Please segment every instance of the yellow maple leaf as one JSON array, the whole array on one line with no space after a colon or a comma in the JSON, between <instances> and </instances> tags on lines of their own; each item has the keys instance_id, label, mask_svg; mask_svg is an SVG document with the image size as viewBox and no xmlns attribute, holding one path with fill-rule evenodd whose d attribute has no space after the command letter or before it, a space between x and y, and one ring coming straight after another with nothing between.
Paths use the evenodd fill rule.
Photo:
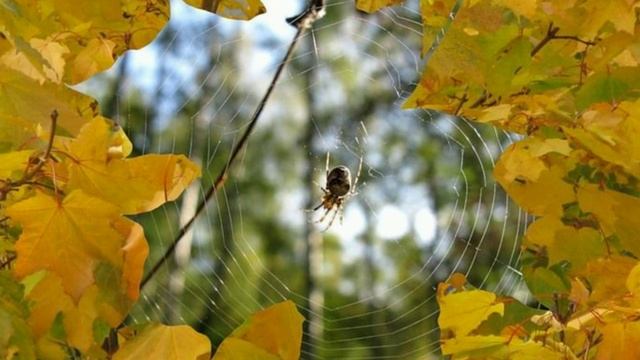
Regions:
<instances>
[{"instance_id":1,"label":"yellow maple leaf","mask_svg":"<svg viewBox=\"0 0 640 360\"><path fill-rule=\"evenodd\" d=\"M192 6L215 13L221 16L232 19L243 20L248 20L258 15L265 13L266 9L260 0L185 0L186 3Z\"/></svg>"},{"instance_id":2,"label":"yellow maple leaf","mask_svg":"<svg viewBox=\"0 0 640 360\"><path fill-rule=\"evenodd\" d=\"M152 210L166 202L176 199L182 192L200 173L199 167L182 155L163 155L151 154L123 160L131 152L131 145L121 128L108 119L97 117L85 126L75 140L70 143L68 152L72 159L68 162L69 176L68 189L81 189L85 192L103 199L119 207L123 214L135 214Z\"/></svg>"},{"instance_id":3,"label":"yellow maple leaf","mask_svg":"<svg viewBox=\"0 0 640 360\"><path fill-rule=\"evenodd\" d=\"M637 265L638 261L626 256L611 256L594 259L588 262L583 270L579 271L577 275L587 279L589 283L591 292L589 299L592 303L613 299L617 297L621 297L628 292L627 285L629 276L633 268Z\"/></svg>"},{"instance_id":4,"label":"yellow maple leaf","mask_svg":"<svg viewBox=\"0 0 640 360\"><path fill-rule=\"evenodd\" d=\"M105 306L104 301L98 300L98 288L94 285L88 288L84 293L76 305L71 297L65 293L60 277L50 272L45 272L33 287L26 297L31 302L31 311L28 322L36 338L40 338L46 335L50 329L56 317L60 312L63 316L63 323L68 343L84 352L90 348L94 342L93 323L100 315L100 308ZM117 327L117 319L114 325L113 319L104 319ZM124 319L124 314L120 315L119 320Z\"/></svg>"},{"instance_id":5,"label":"yellow maple leaf","mask_svg":"<svg viewBox=\"0 0 640 360\"><path fill-rule=\"evenodd\" d=\"M6 209L6 215L22 226L22 233L16 244L17 259L15 265L16 276L23 277L45 268L60 276L65 291L77 302L88 287L95 283L94 272L99 262L105 261L117 268L122 268L125 259L123 247L128 243L144 241L140 230L134 222L121 217L119 208L105 201L88 195L80 190L75 190L61 199L39 192L34 196L14 204ZM134 278L125 279L131 296L137 295L137 291L130 290L133 286L138 287L141 270L136 273L130 271L126 273ZM140 258L135 256L129 256L126 260L136 262L135 266L141 267ZM133 246L135 250L141 246Z\"/></svg>"},{"instance_id":6,"label":"yellow maple leaf","mask_svg":"<svg viewBox=\"0 0 640 360\"><path fill-rule=\"evenodd\" d=\"M210 349L211 346L208 338L187 326L168 326L160 324L156 324L145 328L142 332L124 344L113 357L114 360L141 359L192 360L196 359L201 360L209 359Z\"/></svg>"},{"instance_id":7,"label":"yellow maple leaf","mask_svg":"<svg viewBox=\"0 0 640 360\"><path fill-rule=\"evenodd\" d=\"M438 319L438 323L441 329L451 329L457 337L466 335L476 328L493 313L502 315L504 311L504 304L498 301L495 294L486 291L478 290L472 290L447 295L439 297L438 301L440 305L440 314Z\"/></svg>"},{"instance_id":8,"label":"yellow maple leaf","mask_svg":"<svg viewBox=\"0 0 640 360\"><path fill-rule=\"evenodd\" d=\"M385 7L399 4L404 2L404 0L356 0L356 7L357 9L368 13L372 13L377 11Z\"/></svg>"},{"instance_id":9,"label":"yellow maple leaf","mask_svg":"<svg viewBox=\"0 0 640 360\"><path fill-rule=\"evenodd\" d=\"M545 247L550 266L568 260L571 264L571 271L574 272L582 269L585 264L590 260L607 254L606 245L601 233L594 229L589 227L583 227L579 228L565 225L560 219L553 216L546 216L537 220L531 225L527 229L525 237L527 246L533 244Z\"/></svg>"},{"instance_id":10,"label":"yellow maple leaf","mask_svg":"<svg viewBox=\"0 0 640 360\"><path fill-rule=\"evenodd\" d=\"M4 179L11 178L17 173L22 174L27 168L29 161L30 156L33 152L32 150L23 150L19 151L4 153L0 153L0 179Z\"/></svg>"},{"instance_id":11,"label":"yellow maple leaf","mask_svg":"<svg viewBox=\"0 0 640 360\"><path fill-rule=\"evenodd\" d=\"M65 86L51 83L40 84L22 74L6 68L0 67L0 119L0 129L5 126L5 121L8 121L7 128L12 130L11 135L5 138L13 143L15 137L24 138L34 135L37 124L45 129L49 129L51 125L51 113L55 110L58 114L58 123L57 132L61 135L76 135L83 125L97 114L98 109L95 100L90 97L73 90Z\"/></svg>"},{"instance_id":12,"label":"yellow maple leaf","mask_svg":"<svg viewBox=\"0 0 640 360\"><path fill-rule=\"evenodd\" d=\"M244 358L293 360L297 360L300 356L300 346L302 338L302 323L304 319L298 312L294 303L289 300L274 305L255 314L223 341L215 355L213 360L241 359L237 354L246 354ZM271 357L259 357L265 353L271 354Z\"/></svg>"},{"instance_id":13,"label":"yellow maple leaf","mask_svg":"<svg viewBox=\"0 0 640 360\"><path fill-rule=\"evenodd\" d=\"M72 63L73 69L70 79L72 83L77 83L87 79L97 72L107 69L113 64L114 60L113 52L116 45L116 43L107 39L90 39L87 44L76 56Z\"/></svg>"},{"instance_id":14,"label":"yellow maple leaf","mask_svg":"<svg viewBox=\"0 0 640 360\"><path fill-rule=\"evenodd\" d=\"M128 49L137 49L149 43L165 24L169 16L168 2L164 0L131 0L122 2L104 1L85 2L46 0L12 0L10 6L0 6L0 29L10 41L0 48L0 63L17 70L37 81L71 82L75 83L85 80L97 72L105 70L113 64L115 57Z\"/></svg>"},{"instance_id":15,"label":"yellow maple leaf","mask_svg":"<svg viewBox=\"0 0 640 360\"><path fill-rule=\"evenodd\" d=\"M567 141L558 139L547 139L529 138L512 145L504 151L494 170L494 176L499 183L518 204L528 211L536 215L557 215L563 212L562 205L576 200L572 185L564 180L569 168L573 167L573 158L563 157L569 154L570 148Z\"/></svg>"},{"instance_id":16,"label":"yellow maple leaf","mask_svg":"<svg viewBox=\"0 0 640 360\"><path fill-rule=\"evenodd\" d=\"M620 244L625 250L637 256L640 256L640 242L637 241L637 235L640 230L640 219L636 216L640 211L640 198L619 192L606 189L601 189L598 185L585 184L578 189L577 196L581 210L592 213L598 221L605 235L609 236L614 234L619 240Z\"/></svg>"},{"instance_id":17,"label":"yellow maple leaf","mask_svg":"<svg viewBox=\"0 0 640 360\"><path fill-rule=\"evenodd\" d=\"M626 285L627 289L633 294L638 297L640 296L640 263L635 266L634 266L630 272L628 278L627 276Z\"/></svg>"},{"instance_id":18,"label":"yellow maple leaf","mask_svg":"<svg viewBox=\"0 0 640 360\"><path fill-rule=\"evenodd\" d=\"M442 344L442 354L458 356L463 359L468 357L479 359L481 354L487 356L481 358L520 360L533 360L537 359L554 360L561 360L565 359L564 353L554 351L547 347L543 343L532 341L524 341L518 338L490 335L483 336L463 336L445 340Z\"/></svg>"},{"instance_id":19,"label":"yellow maple leaf","mask_svg":"<svg viewBox=\"0 0 640 360\"><path fill-rule=\"evenodd\" d=\"M446 340L442 343L441 348L443 355L461 354L461 355L471 351L486 350L490 349L497 350L506 344L508 339L506 339L502 336L489 335L487 336L460 336Z\"/></svg>"}]
</instances>

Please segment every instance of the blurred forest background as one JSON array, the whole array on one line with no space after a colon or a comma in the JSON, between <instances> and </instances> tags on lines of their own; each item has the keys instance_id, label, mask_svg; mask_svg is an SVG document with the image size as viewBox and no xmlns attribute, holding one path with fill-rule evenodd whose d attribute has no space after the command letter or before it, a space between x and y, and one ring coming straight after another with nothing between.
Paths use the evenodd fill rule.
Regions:
<instances>
[{"instance_id":1,"label":"blurred forest background","mask_svg":"<svg viewBox=\"0 0 640 360\"><path fill-rule=\"evenodd\" d=\"M411 91L426 59L421 57L422 32L417 0L370 16L354 11L354 1L327 1L327 14L301 41L241 158L226 184L179 245L172 261L151 281L131 320L157 319L170 323L187 323L209 336L216 345L254 311L287 298L296 302L306 319L302 358L307 359L438 359L437 304L435 298L436 285L457 271L466 274L471 284L530 302L518 268L519 239L529 219L492 181L492 167L502 149L515 139L510 135L460 119L422 111L401 111L401 104ZM143 225L152 248L147 267L158 259L186 221L226 161L233 146L250 119L295 31L283 19L298 13L305 2L264 1L269 12L248 23L226 21L172 0L172 21L151 46L122 57L114 68L79 87L99 99L104 114L119 121L134 143L135 153L164 152L184 153L202 165L203 177L176 202L134 219ZM325 174L325 157L329 151L332 165L345 164L355 173L361 156L364 162L355 197L347 200L342 224L338 218L329 229L313 222L323 214L306 212L319 203Z\"/></svg>"}]
</instances>

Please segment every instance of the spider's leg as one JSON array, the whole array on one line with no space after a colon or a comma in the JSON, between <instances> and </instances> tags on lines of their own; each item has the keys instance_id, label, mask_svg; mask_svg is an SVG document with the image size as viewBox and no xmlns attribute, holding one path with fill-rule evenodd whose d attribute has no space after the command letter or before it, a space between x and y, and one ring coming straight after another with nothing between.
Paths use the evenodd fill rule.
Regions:
<instances>
[{"instance_id":1,"label":"spider's leg","mask_svg":"<svg viewBox=\"0 0 640 360\"><path fill-rule=\"evenodd\" d=\"M315 223L322 223L330 212L335 208L332 207L330 208L328 208L323 215L319 220L315 221Z\"/></svg>"},{"instance_id":2,"label":"spider's leg","mask_svg":"<svg viewBox=\"0 0 640 360\"><path fill-rule=\"evenodd\" d=\"M340 213L340 224L343 224L344 213L344 209L341 203L338 207L337 211L341 212Z\"/></svg>"},{"instance_id":3,"label":"spider's leg","mask_svg":"<svg viewBox=\"0 0 640 360\"><path fill-rule=\"evenodd\" d=\"M321 208L323 205L323 203L321 203L312 209L304 209L305 212L310 213L314 212Z\"/></svg>"},{"instance_id":4,"label":"spider's leg","mask_svg":"<svg viewBox=\"0 0 640 360\"><path fill-rule=\"evenodd\" d=\"M328 177L329 173L330 154L330 152L327 152L326 163L325 169L326 171L326 175L325 180Z\"/></svg>"},{"instance_id":5,"label":"spider's leg","mask_svg":"<svg viewBox=\"0 0 640 360\"><path fill-rule=\"evenodd\" d=\"M361 155L359 164L358 169L356 173L356 175L354 179L353 185L351 188L351 192L350 190L351 195L355 195L357 194L356 189L361 172L363 163L363 155Z\"/></svg>"},{"instance_id":6,"label":"spider's leg","mask_svg":"<svg viewBox=\"0 0 640 360\"><path fill-rule=\"evenodd\" d=\"M340 209L339 205L334 212L328 224L322 232L326 232L332 225L335 220L337 215L340 210Z\"/></svg>"}]
</instances>

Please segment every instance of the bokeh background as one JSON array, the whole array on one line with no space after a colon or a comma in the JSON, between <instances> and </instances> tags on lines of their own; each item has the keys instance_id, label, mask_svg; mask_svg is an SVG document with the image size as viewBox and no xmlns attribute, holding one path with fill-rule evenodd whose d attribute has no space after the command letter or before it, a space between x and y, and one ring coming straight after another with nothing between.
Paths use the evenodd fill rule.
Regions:
<instances>
[{"instance_id":1,"label":"bokeh background","mask_svg":"<svg viewBox=\"0 0 640 360\"><path fill-rule=\"evenodd\" d=\"M502 150L517 138L499 130L433 112L400 109L405 98L410 94L428 57L423 57L420 16L417 0L370 15L356 12L353 1L327 1L327 13L301 41L228 181L180 243L173 257L145 289L130 321L158 320L175 324L188 324L209 336L215 346L255 311L285 299L294 300L305 317L302 359L439 359L435 287L456 271L465 274L472 285L532 302L518 270L519 240L530 218L513 203L493 181L492 168ZM171 1L172 21L149 47L124 55L113 68L78 87L99 99L104 114L119 121L131 139L136 153L184 153L203 167L203 176L177 201L135 219L143 225L152 249L147 268L163 254L226 162L233 146L247 125L295 31L283 19L301 12L304 1L264 0L269 12L250 22L234 22L188 7L181 0ZM321 201L327 152L331 155L331 166L345 165L355 173L362 158L363 164L355 196L346 201L343 221L315 223L323 212L307 212Z\"/></svg>"}]
</instances>

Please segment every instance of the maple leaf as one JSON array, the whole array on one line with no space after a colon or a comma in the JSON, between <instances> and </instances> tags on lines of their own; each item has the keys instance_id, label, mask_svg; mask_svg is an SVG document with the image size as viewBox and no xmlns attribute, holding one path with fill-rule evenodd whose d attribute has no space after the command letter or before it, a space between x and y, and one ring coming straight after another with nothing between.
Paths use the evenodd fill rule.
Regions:
<instances>
[{"instance_id":1,"label":"maple leaf","mask_svg":"<svg viewBox=\"0 0 640 360\"><path fill-rule=\"evenodd\" d=\"M253 18L258 15L265 13L266 9L260 0L183 0L188 4L195 7L212 12L227 18L241 20L248 20Z\"/></svg>"},{"instance_id":2,"label":"maple leaf","mask_svg":"<svg viewBox=\"0 0 640 360\"><path fill-rule=\"evenodd\" d=\"M60 199L38 191L34 196L10 206L5 213L16 223L22 225L22 233L16 244L16 251L18 255L15 266L16 276L23 277L43 269L47 269L60 276L65 291L77 302L88 287L95 283L94 272L100 262L105 261L121 269L125 260L123 247L128 243L142 241L142 233L133 222L122 217L117 207L103 200L88 195L80 190L76 190ZM134 296L138 293L130 288L138 286L141 271L134 273L129 271L131 285L127 286L130 296ZM136 263L141 268L140 257L133 256L125 259Z\"/></svg>"},{"instance_id":3,"label":"maple leaf","mask_svg":"<svg viewBox=\"0 0 640 360\"><path fill-rule=\"evenodd\" d=\"M76 135L82 126L96 115L98 110L96 101L90 97L73 90L65 86L51 83L40 84L20 73L0 66L0 126L0 142L9 142L9 148L16 148L34 134L37 125L46 129L50 128L52 111L58 111L58 135Z\"/></svg>"},{"instance_id":4,"label":"maple leaf","mask_svg":"<svg viewBox=\"0 0 640 360\"><path fill-rule=\"evenodd\" d=\"M108 119L97 117L84 126L77 138L70 143L68 153L71 157L68 163L69 179L66 189L81 189L88 194L98 197L119 207L123 214L135 214L152 210L166 202L176 199L182 192L200 173L199 167L182 155L145 155L130 159L123 159L131 152L131 144L120 127Z\"/></svg>"},{"instance_id":5,"label":"maple leaf","mask_svg":"<svg viewBox=\"0 0 640 360\"><path fill-rule=\"evenodd\" d=\"M216 360L253 358L266 359L297 360L300 356L300 346L302 338L302 327L303 317L297 312L295 304L291 301L283 301L255 314L221 343L213 359Z\"/></svg>"},{"instance_id":6,"label":"maple leaf","mask_svg":"<svg viewBox=\"0 0 640 360\"><path fill-rule=\"evenodd\" d=\"M23 150L19 151L4 153L0 153L0 179L17 178L16 174L22 174L28 166L30 157L34 150Z\"/></svg>"},{"instance_id":7,"label":"maple leaf","mask_svg":"<svg viewBox=\"0 0 640 360\"><path fill-rule=\"evenodd\" d=\"M10 5L0 7L0 30L6 40L4 46L0 47L0 64L17 70L41 83L46 81L78 83L98 72L108 68L115 62L115 57L128 49L137 49L149 43L165 24L169 16L168 2L164 0L133 0L124 2L96 1L89 3L79 3L75 1L31 0L13 0Z\"/></svg>"},{"instance_id":8,"label":"maple leaf","mask_svg":"<svg viewBox=\"0 0 640 360\"><path fill-rule=\"evenodd\" d=\"M633 359L640 358L640 321L629 321L625 322L608 324L601 329L603 340L601 344L599 345L595 359L599 360L628 359Z\"/></svg>"},{"instance_id":9,"label":"maple leaf","mask_svg":"<svg viewBox=\"0 0 640 360\"><path fill-rule=\"evenodd\" d=\"M29 312L27 303L23 298L24 287L12 278L8 271L0 271L0 330L0 358L7 359L35 359L34 344L30 329L26 321Z\"/></svg>"},{"instance_id":10,"label":"maple leaf","mask_svg":"<svg viewBox=\"0 0 640 360\"><path fill-rule=\"evenodd\" d=\"M404 2L404 0L356 0L356 7L357 9L368 13L372 13L377 11L385 7L400 4Z\"/></svg>"},{"instance_id":11,"label":"maple leaf","mask_svg":"<svg viewBox=\"0 0 640 360\"><path fill-rule=\"evenodd\" d=\"M640 220L636 215L640 210L640 198L619 192L606 189L601 189L596 185L582 185L577 192L577 198L581 209L586 212L591 213L598 221L606 237L615 235L626 252L632 253L636 256L640 256L640 244L637 240L637 232L640 228Z\"/></svg>"},{"instance_id":12,"label":"maple leaf","mask_svg":"<svg viewBox=\"0 0 640 360\"><path fill-rule=\"evenodd\" d=\"M474 355L478 354L491 355L491 358L511 359L515 360L536 359L541 359L560 360L565 359L564 353L553 351L540 342L530 341L523 341L519 339L511 339L507 337L490 335L486 336L466 336L445 340L442 345L443 354L448 355L455 355L463 358L467 356L475 357Z\"/></svg>"},{"instance_id":13,"label":"maple leaf","mask_svg":"<svg viewBox=\"0 0 640 360\"><path fill-rule=\"evenodd\" d=\"M504 310L504 304L498 301L496 295L487 291L477 290L472 290L447 295L439 297L438 301L440 305L440 314L438 320L439 328L452 330L457 337L463 336L468 334L477 327L493 313L503 314Z\"/></svg>"},{"instance_id":14,"label":"maple leaf","mask_svg":"<svg viewBox=\"0 0 640 360\"><path fill-rule=\"evenodd\" d=\"M538 220L528 227L525 237L527 246L534 244L544 247L548 256L549 265L557 264L563 261L569 261L572 266L571 268L572 272L581 270L589 260L605 255L607 251L605 242L600 232L590 227L583 227L577 228L573 226L567 226L558 218L548 216Z\"/></svg>"},{"instance_id":15,"label":"maple leaf","mask_svg":"<svg viewBox=\"0 0 640 360\"><path fill-rule=\"evenodd\" d=\"M204 360L210 358L210 343L208 338L187 326L168 326L160 324L154 324L146 327L136 336L132 339L125 342L113 357L114 360L139 359L146 358L150 359L187 360L197 359Z\"/></svg>"},{"instance_id":16,"label":"maple leaf","mask_svg":"<svg viewBox=\"0 0 640 360\"><path fill-rule=\"evenodd\" d=\"M570 154L571 149L566 141L558 139L547 139L529 138L512 145L503 152L494 170L494 175L496 179L508 193L514 199L526 210L536 215L562 214L564 204L575 201L575 196L572 185L565 181L565 175L573 165L572 160L564 156Z\"/></svg>"}]
</instances>

